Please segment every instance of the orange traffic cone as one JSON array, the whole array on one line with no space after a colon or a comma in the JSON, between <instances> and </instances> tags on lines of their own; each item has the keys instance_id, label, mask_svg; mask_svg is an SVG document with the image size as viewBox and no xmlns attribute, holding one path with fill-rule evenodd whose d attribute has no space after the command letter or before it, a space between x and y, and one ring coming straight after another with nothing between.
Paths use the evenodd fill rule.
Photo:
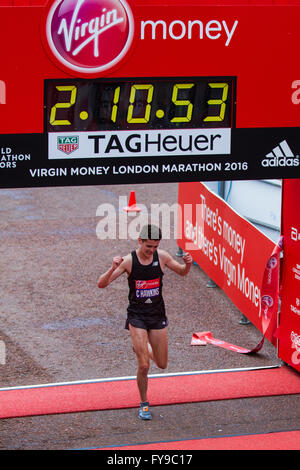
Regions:
<instances>
[{"instance_id":1,"label":"orange traffic cone","mask_svg":"<svg viewBox=\"0 0 300 470\"><path fill-rule=\"evenodd\" d=\"M139 212L142 210L136 204L136 202L135 191L131 191L130 194L129 201L129 205L123 208L126 212Z\"/></svg>"}]
</instances>

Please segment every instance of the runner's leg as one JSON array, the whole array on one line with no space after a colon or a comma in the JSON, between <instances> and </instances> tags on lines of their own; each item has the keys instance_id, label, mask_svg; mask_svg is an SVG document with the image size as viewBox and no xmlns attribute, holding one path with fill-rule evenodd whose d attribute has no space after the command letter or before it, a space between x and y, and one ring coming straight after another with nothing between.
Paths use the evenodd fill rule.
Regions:
<instances>
[{"instance_id":1,"label":"runner's leg","mask_svg":"<svg viewBox=\"0 0 300 470\"><path fill-rule=\"evenodd\" d=\"M147 402L148 374L149 369L150 365L150 357L148 349L148 335L147 330L139 328L134 327L129 323L129 329L131 337L134 350L138 360L137 383L141 400L141 402Z\"/></svg>"},{"instance_id":2,"label":"runner's leg","mask_svg":"<svg viewBox=\"0 0 300 470\"><path fill-rule=\"evenodd\" d=\"M162 329L153 329L148 332L149 340L152 349L152 353L151 357L159 368L164 369L167 367L168 357L168 346L167 331L167 327Z\"/></svg>"}]
</instances>

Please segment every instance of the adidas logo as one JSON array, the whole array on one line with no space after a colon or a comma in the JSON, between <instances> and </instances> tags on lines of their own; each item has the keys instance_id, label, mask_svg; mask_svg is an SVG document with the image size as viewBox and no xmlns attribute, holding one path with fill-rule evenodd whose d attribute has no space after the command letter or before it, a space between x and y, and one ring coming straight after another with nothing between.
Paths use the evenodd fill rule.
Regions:
<instances>
[{"instance_id":1,"label":"adidas logo","mask_svg":"<svg viewBox=\"0 0 300 470\"><path fill-rule=\"evenodd\" d=\"M144 302L147 303L152 303L151 299L149 298Z\"/></svg>"},{"instance_id":2,"label":"adidas logo","mask_svg":"<svg viewBox=\"0 0 300 470\"><path fill-rule=\"evenodd\" d=\"M299 166L299 156L295 156L289 146L286 140L283 140L279 145L274 148L271 152L266 155L266 158L263 159L261 163L263 167L269 167L292 166Z\"/></svg>"}]
</instances>

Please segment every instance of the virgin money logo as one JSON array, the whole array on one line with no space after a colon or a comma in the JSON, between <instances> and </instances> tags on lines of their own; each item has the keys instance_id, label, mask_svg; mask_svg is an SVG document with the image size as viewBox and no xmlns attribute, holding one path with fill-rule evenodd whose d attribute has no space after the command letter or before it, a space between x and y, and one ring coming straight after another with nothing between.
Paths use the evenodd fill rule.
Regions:
<instances>
[{"instance_id":1,"label":"virgin money logo","mask_svg":"<svg viewBox=\"0 0 300 470\"><path fill-rule=\"evenodd\" d=\"M261 301L262 305L268 307L272 307L274 303L273 298L269 295L264 295L263 297L262 295Z\"/></svg>"},{"instance_id":2,"label":"virgin money logo","mask_svg":"<svg viewBox=\"0 0 300 470\"><path fill-rule=\"evenodd\" d=\"M275 256L274 256L270 258L267 263L267 268L269 269L273 269L278 265L277 260Z\"/></svg>"},{"instance_id":3,"label":"virgin money logo","mask_svg":"<svg viewBox=\"0 0 300 470\"><path fill-rule=\"evenodd\" d=\"M141 289L146 288L146 281L136 281L136 288Z\"/></svg>"},{"instance_id":4,"label":"virgin money logo","mask_svg":"<svg viewBox=\"0 0 300 470\"><path fill-rule=\"evenodd\" d=\"M159 287L159 278L151 280L146 281L144 280L136 280L136 288L139 289L149 289Z\"/></svg>"},{"instance_id":5,"label":"virgin money logo","mask_svg":"<svg viewBox=\"0 0 300 470\"><path fill-rule=\"evenodd\" d=\"M124 0L56 0L49 11L46 23L46 32L48 44L55 57L64 65L74 71L86 74L102 72L114 66L125 56L132 42L134 25L132 14L130 8Z\"/></svg>"}]
</instances>

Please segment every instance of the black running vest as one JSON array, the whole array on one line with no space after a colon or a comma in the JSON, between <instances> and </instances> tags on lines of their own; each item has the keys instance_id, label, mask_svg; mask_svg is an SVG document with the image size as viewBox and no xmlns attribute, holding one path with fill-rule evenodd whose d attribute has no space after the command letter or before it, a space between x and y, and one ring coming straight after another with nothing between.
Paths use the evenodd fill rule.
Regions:
<instances>
[{"instance_id":1,"label":"black running vest","mask_svg":"<svg viewBox=\"0 0 300 470\"><path fill-rule=\"evenodd\" d=\"M154 252L152 264L144 265L139 262L136 251L132 251L132 269L128 278L129 292L128 300L129 299L128 313L141 314L160 316L165 316L165 307L162 295L162 279L164 274L160 266L159 259L157 251Z\"/></svg>"}]
</instances>

